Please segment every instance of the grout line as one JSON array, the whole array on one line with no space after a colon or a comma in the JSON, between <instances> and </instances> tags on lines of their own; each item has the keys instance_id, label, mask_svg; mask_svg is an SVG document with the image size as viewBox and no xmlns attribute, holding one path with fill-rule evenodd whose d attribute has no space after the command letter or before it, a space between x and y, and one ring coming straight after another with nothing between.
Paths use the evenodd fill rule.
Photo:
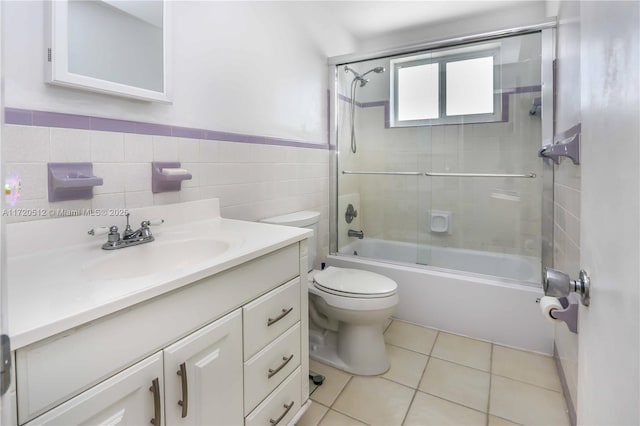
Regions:
<instances>
[{"instance_id":1,"label":"grout line","mask_svg":"<svg viewBox=\"0 0 640 426\"><path fill-rule=\"evenodd\" d=\"M354 376L350 374L349 378L345 384L338 393L335 398L330 405L329 408L332 408L336 402L342 394Z\"/></svg>"},{"instance_id":2,"label":"grout line","mask_svg":"<svg viewBox=\"0 0 640 426\"><path fill-rule=\"evenodd\" d=\"M369 424L357 418L350 415L344 413L335 409L331 409L331 407L327 413L328 414L331 410L335 411L335 412L345 416L358 422L359 423L364 424L368 426L370 426ZM328 426L332 426L334 425L330 425Z\"/></svg>"},{"instance_id":3,"label":"grout line","mask_svg":"<svg viewBox=\"0 0 640 426\"><path fill-rule=\"evenodd\" d=\"M315 426L319 425L322 421L327 415L331 409L328 407L318 402L314 401L313 402L323 407L327 408L327 410L325 412L315 424Z\"/></svg>"},{"instance_id":4,"label":"grout line","mask_svg":"<svg viewBox=\"0 0 640 426\"><path fill-rule=\"evenodd\" d=\"M432 345L428 355L431 357L432 355L432 353L440 336L441 331L438 330L435 338Z\"/></svg>"},{"instance_id":5,"label":"grout line","mask_svg":"<svg viewBox=\"0 0 640 426\"><path fill-rule=\"evenodd\" d=\"M411 409L416 396L418 391L417 388L415 389L409 405L405 414L402 420L401 425L405 425L408 415Z\"/></svg>"},{"instance_id":6,"label":"grout line","mask_svg":"<svg viewBox=\"0 0 640 426\"><path fill-rule=\"evenodd\" d=\"M413 390L417 389L405 384L401 383L385 377L383 377L380 375L378 376L368 376L370 377L376 377L381 379L407 388ZM368 377L367 376L363 376L366 377Z\"/></svg>"},{"instance_id":7,"label":"grout line","mask_svg":"<svg viewBox=\"0 0 640 426\"><path fill-rule=\"evenodd\" d=\"M529 382L519 379L499 374L491 373L492 376L495 376L503 378L520 383L532 386L540 389L558 393L562 394L562 390L557 390L550 388L537 384Z\"/></svg>"},{"instance_id":8,"label":"grout line","mask_svg":"<svg viewBox=\"0 0 640 426\"><path fill-rule=\"evenodd\" d=\"M474 411L478 413L486 414L488 417L488 413L486 413L476 408L471 407L460 403L453 400L448 399L442 396L427 392L419 390L417 391L433 397L456 405L460 407Z\"/></svg>"},{"instance_id":9,"label":"grout line","mask_svg":"<svg viewBox=\"0 0 640 426\"><path fill-rule=\"evenodd\" d=\"M386 342L384 343L387 345L392 346L398 348L414 353L429 357L431 355L421 352L417 351L413 349L408 348L394 344Z\"/></svg>"},{"instance_id":10,"label":"grout line","mask_svg":"<svg viewBox=\"0 0 640 426\"><path fill-rule=\"evenodd\" d=\"M438 359L442 361L448 362L456 365L473 369L477 371L483 372L488 374L492 374L490 372L490 368L489 366L489 370L485 370L465 364L452 360L444 358L438 356L430 355L430 358L433 358Z\"/></svg>"},{"instance_id":11,"label":"grout line","mask_svg":"<svg viewBox=\"0 0 640 426\"><path fill-rule=\"evenodd\" d=\"M493 382L492 384L493 376L493 357L494 349L495 345L493 343L491 346L490 356L489 371L489 386L487 398L487 425L488 425L491 406L490 405L492 388Z\"/></svg>"}]
</instances>

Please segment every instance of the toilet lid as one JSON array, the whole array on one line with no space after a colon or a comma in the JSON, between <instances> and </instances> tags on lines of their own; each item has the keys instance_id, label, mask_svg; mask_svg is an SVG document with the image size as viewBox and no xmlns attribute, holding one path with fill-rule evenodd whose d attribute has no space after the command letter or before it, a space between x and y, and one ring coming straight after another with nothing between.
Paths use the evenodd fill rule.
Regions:
<instances>
[{"instance_id":1,"label":"toilet lid","mask_svg":"<svg viewBox=\"0 0 640 426\"><path fill-rule=\"evenodd\" d=\"M367 271L362 270L343 268L329 267L314 275L314 285L320 289L328 291L332 293L338 293L353 296L372 296L381 297L394 294L397 288L396 282L389 278L382 275Z\"/></svg>"}]
</instances>

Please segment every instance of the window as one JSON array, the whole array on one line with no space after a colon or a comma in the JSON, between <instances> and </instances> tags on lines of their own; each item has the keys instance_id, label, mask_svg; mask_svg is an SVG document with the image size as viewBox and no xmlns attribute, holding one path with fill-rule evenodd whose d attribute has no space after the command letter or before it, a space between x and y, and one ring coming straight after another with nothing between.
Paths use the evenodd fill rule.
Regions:
<instances>
[{"instance_id":1,"label":"window","mask_svg":"<svg viewBox=\"0 0 640 426\"><path fill-rule=\"evenodd\" d=\"M484 45L484 50L466 51L462 49L443 51L391 60L392 78L391 125L395 127L406 126L484 122L499 121L501 116L501 104L497 58L499 50L495 48L488 50Z\"/></svg>"}]
</instances>

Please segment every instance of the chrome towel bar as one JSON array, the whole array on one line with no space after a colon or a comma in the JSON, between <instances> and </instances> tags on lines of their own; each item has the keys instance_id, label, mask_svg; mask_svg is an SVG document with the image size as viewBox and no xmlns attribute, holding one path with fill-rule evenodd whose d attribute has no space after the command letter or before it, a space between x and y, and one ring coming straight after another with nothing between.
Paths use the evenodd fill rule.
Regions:
<instances>
[{"instance_id":1,"label":"chrome towel bar","mask_svg":"<svg viewBox=\"0 0 640 426\"><path fill-rule=\"evenodd\" d=\"M341 174L350 175L393 175L416 176L445 177L473 177L496 178L536 178L536 173L516 174L503 174L481 173L449 173L419 172L404 172L382 171L357 171L343 170Z\"/></svg>"},{"instance_id":2,"label":"chrome towel bar","mask_svg":"<svg viewBox=\"0 0 640 426\"><path fill-rule=\"evenodd\" d=\"M342 171L342 174L365 175L397 175L418 176L423 175L423 173L419 172L397 172L375 171L348 171L344 170L346 171Z\"/></svg>"},{"instance_id":3,"label":"chrome towel bar","mask_svg":"<svg viewBox=\"0 0 640 426\"><path fill-rule=\"evenodd\" d=\"M425 172L424 175L426 176L441 177L478 177L501 178L535 178L536 174L532 173L522 174L503 174L481 173L435 173Z\"/></svg>"}]
</instances>

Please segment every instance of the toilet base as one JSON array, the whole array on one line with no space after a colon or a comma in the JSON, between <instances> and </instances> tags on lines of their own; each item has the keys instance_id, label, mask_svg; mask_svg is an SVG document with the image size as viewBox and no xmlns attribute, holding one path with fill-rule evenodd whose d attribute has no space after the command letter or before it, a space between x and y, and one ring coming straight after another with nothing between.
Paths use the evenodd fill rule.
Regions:
<instances>
[{"instance_id":1,"label":"toilet base","mask_svg":"<svg viewBox=\"0 0 640 426\"><path fill-rule=\"evenodd\" d=\"M390 368L383 336L380 324L367 325L347 324L340 321L338 333L327 330L322 331L310 329L309 334L310 341L309 346L309 352L310 358L344 371L358 375L378 375L384 373Z\"/></svg>"}]
</instances>

